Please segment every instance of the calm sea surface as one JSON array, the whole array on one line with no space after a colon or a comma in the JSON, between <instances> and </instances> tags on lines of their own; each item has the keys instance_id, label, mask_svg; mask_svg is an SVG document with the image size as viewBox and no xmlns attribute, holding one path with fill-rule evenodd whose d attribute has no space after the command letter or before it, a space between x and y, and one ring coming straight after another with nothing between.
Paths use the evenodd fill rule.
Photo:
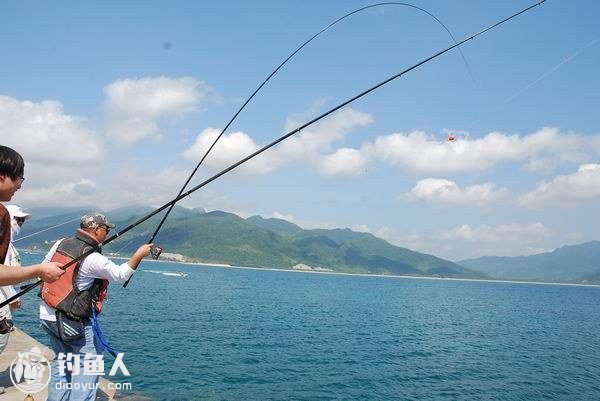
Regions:
<instances>
[{"instance_id":1,"label":"calm sea surface","mask_svg":"<svg viewBox=\"0 0 600 401\"><path fill-rule=\"evenodd\" d=\"M133 383L133 392L159 400L579 400L600 400L600 288L566 286L364 277L206 267L144 261L141 269L187 272L186 278L139 271L126 289L112 284L101 322L108 339L122 352L132 377L115 380ZM15 315L16 324L46 344L46 337L37 324L37 297L28 293L24 309ZM25 255L29 263L39 260L41 255Z\"/></svg>"}]
</instances>

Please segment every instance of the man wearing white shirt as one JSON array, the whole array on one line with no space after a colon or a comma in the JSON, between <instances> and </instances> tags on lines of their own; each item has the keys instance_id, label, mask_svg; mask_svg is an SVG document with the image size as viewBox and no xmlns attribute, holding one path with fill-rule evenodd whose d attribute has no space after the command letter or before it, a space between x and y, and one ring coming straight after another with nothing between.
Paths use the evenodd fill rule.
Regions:
<instances>
[{"instance_id":1,"label":"man wearing white shirt","mask_svg":"<svg viewBox=\"0 0 600 401\"><path fill-rule=\"evenodd\" d=\"M59 280L51 284L44 283L41 292L40 317L42 325L48 333L52 347L56 355L63 354L79 355L80 365L78 375L76 370L63 372L61 376L56 360L52 365L48 397L48 401L85 400L95 400L98 375L83 375L84 355L89 354L102 354L102 346L98 343L99 337L92 327L92 321L101 311L107 288L109 282L124 283L132 275L142 259L150 254L152 244L142 245L127 262L120 265L114 263L100 253L99 245L105 240L110 230L114 225L108 222L105 216L99 213L91 213L82 217L79 229L74 237L60 240L51 249L46 256L45 261L55 261L66 265L70 261L81 256L95 247L98 249L90 254L81 261L70 266Z\"/></svg>"}]
</instances>

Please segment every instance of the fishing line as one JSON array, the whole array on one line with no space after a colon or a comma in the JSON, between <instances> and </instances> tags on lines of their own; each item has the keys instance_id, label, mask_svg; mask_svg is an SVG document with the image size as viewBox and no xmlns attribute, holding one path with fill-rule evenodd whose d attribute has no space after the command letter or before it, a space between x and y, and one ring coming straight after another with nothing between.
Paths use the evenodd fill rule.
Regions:
<instances>
[{"instance_id":1,"label":"fishing line","mask_svg":"<svg viewBox=\"0 0 600 401\"><path fill-rule=\"evenodd\" d=\"M442 21L428 11L412 4L401 2L381 2L356 9L335 20L310 37L284 59L266 78L254 91L246 101L242 105L224 127L200 160L179 191L177 196L181 195L206 158L229 127L245 107L271 78L292 58L306 46L323 33L340 22L353 15L372 8L383 6L398 6L409 7L420 11L426 14L435 20L438 24L442 26L452 39L455 44L456 42L455 37ZM153 243L164 223L173 209L172 205L163 216L147 243ZM463 53L459 48L460 54L465 64L473 82L475 82L472 71ZM123 286L125 287L129 284L129 279ZM162 250L156 254L156 259Z\"/></svg>"},{"instance_id":2,"label":"fishing line","mask_svg":"<svg viewBox=\"0 0 600 401\"><path fill-rule=\"evenodd\" d=\"M589 47L594 45L600 41L600 37L595 39L571 55L565 58L560 62L544 73L539 77L530 83L525 86L514 94L505 100L504 103L508 103L515 99L526 91L530 88L538 83L564 65L570 62L576 58L581 53Z\"/></svg>"},{"instance_id":3,"label":"fishing line","mask_svg":"<svg viewBox=\"0 0 600 401\"><path fill-rule=\"evenodd\" d=\"M360 93L297 128L282 136L265 146L226 168L153 211L128 226L104 241L103 243L95 246L73 260L62 266L62 269L66 269L70 266L80 261L97 250L102 246L111 242L120 236L186 197L260 154L299 132L309 126L384 85L394 80L428 62L442 55L468 41L482 35L500 25L516 17L545 2L547 0L542 0L489 26L478 32L467 37L459 42L452 45L432 55ZM20 296L42 283L42 279L28 286L22 291L1 303L0 307L7 305Z\"/></svg>"},{"instance_id":4,"label":"fishing line","mask_svg":"<svg viewBox=\"0 0 600 401\"><path fill-rule=\"evenodd\" d=\"M35 236L39 234L53 229L67 224L80 219L80 216L75 218L67 221L41 230L28 235L23 237L21 237L11 242L15 243L21 241L30 237Z\"/></svg>"},{"instance_id":5,"label":"fishing line","mask_svg":"<svg viewBox=\"0 0 600 401\"><path fill-rule=\"evenodd\" d=\"M558 63L543 73L537 78L524 86L505 99L500 105L491 110L481 115L466 125L465 128L466 132L485 117L497 112L509 103L513 101L534 86L546 78L560 68L574 60L576 58L587 49L600 41L600 36L579 49L569 56L566 57Z\"/></svg>"}]
</instances>

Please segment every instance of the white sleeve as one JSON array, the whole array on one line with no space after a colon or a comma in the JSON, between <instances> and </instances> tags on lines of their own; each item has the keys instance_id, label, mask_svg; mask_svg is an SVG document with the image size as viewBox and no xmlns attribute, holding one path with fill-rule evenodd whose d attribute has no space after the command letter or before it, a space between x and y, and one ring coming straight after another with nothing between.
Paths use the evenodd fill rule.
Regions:
<instances>
[{"instance_id":1,"label":"white sleeve","mask_svg":"<svg viewBox=\"0 0 600 401\"><path fill-rule=\"evenodd\" d=\"M56 250L61 242L65 239L64 238L56 242L48 252L45 257L42 263L46 263L51 261L52 257L56 251Z\"/></svg>"},{"instance_id":2,"label":"white sleeve","mask_svg":"<svg viewBox=\"0 0 600 401\"><path fill-rule=\"evenodd\" d=\"M135 272L126 262L120 265L115 264L106 257L99 253L95 252L85 258L80 269L81 276L85 276L109 280L110 282L123 283Z\"/></svg>"},{"instance_id":3,"label":"white sleeve","mask_svg":"<svg viewBox=\"0 0 600 401\"><path fill-rule=\"evenodd\" d=\"M2 287L2 292L5 294L6 298L7 299L12 297L17 294L13 286L11 285L7 286Z\"/></svg>"}]
</instances>

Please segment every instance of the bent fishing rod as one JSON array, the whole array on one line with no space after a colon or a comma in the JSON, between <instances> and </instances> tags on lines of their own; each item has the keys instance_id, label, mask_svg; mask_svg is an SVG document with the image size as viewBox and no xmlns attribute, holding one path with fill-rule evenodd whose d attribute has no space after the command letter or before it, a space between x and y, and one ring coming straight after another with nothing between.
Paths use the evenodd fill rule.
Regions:
<instances>
[{"instance_id":1,"label":"bent fishing rod","mask_svg":"<svg viewBox=\"0 0 600 401\"><path fill-rule=\"evenodd\" d=\"M525 8L487 27L480 31L465 38L459 42L452 45L424 59L417 63L363 91L306 123L282 136L209 178L144 216L104 241L85 252L83 254L62 266L63 271L64 270L100 249L100 247L107 244L159 213L224 175L262 153L301 131L311 125L335 112L362 97L430 61L435 59L466 42L472 40L501 25L545 2L547 0L542 0ZM12 297L0 303L0 307L5 306L42 283L42 279L27 286L21 291Z\"/></svg>"},{"instance_id":2,"label":"bent fishing rod","mask_svg":"<svg viewBox=\"0 0 600 401\"><path fill-rule=\"evenodd\" d=\"M241 106L225 126L207 150L195 167L179 191L177 196L180 196L187 187L199 168L220 139L238 116L243 111L246 106L273 76L290 60L307 45L323 33L340 22L353 15L372 8L383 6L401 6L413 8L426 14L435 20L449 35L455 44L456 40L452 33L442 21L430 12L422 8L409 3L399 2L382 2L365 6L352 11L336 19L309 38L287 56L264 80ZM159 223L147 243L153 243L160 230L173 209L175 204L169 207ZM475 81L470 67L461 49L458 48L461 56L473 81ZM163 249L155 245L152 250L152 258L158 259ZM122 286L126 288L131 279L131 276Z\"/></svg>"}]
</instances>

